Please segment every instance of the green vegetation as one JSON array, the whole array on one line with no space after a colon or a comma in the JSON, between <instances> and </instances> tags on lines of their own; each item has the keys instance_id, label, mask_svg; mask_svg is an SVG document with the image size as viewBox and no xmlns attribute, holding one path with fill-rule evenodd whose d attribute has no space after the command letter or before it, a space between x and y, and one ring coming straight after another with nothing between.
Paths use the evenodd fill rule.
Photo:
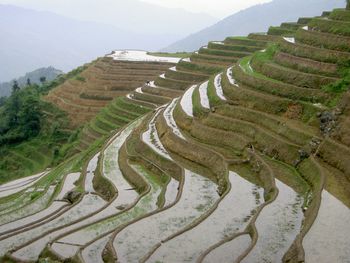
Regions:
<instances>
[{"instance_id":1,"label":"green vegetation","mask_svg":"<svg viewBox=\"0 0 350 263\"><path fill-rule=\"evenodd\" d=\"M350 36L350 22L348 21L329 20L317 18L314 18L309 24L310 27L317 28L321 31L324 32L341 35L346 36Z\"/></svg>"},{"instance_id":2,"label":"green vegetation","mask_svg":"<svg viewBox=\"0 0 350 263\"><path fill-rule=\"evenodd\" d=\"M339 61L342 61L350 59L350 57L349 53L343 52L341 52L334 50L325 49L297 43L295 44L280 40L279 42L280 50L286 53L299 57L310 59L321 62L332 63L339 63Z\"/></svg>"},{"instance_id":3,"label":"green vegetation","mask_svg":"<svg viewBox=\"0 0 350 263\"><path fill-rule=\"evenodd\" d=\"M200 97L199 88L197 87L194 91L192 96L193 112L194 116L198 117L198 118L202 117L206 115L207 110L203 108L201 104Z\"/></svg>"},{"instance_id":4,"label":"green vegetation","mask_svg":"<svg viewBox=\"0 0 350 263\"><path fill-rule=\"evenodd\" d=\"M224 42L226 43L224 44L235 45L239 45L251 47L258 47L263 48L265 47L267 43L266 41L256 40L250 37L250 36L248 37L227 37Z\"/></svg>"},{"instance_id":5,"label":"green vegetation","mask_svg":"<svg viewBox=\"0 0 350 263\"><path fill-rule=\"evenodd\" d=\"M77 80L82 82L86 82L86 79L80 75L78 75L74 78Z\"/></svg>"},{"instance_id":6,"label":"green vegetation","mask_svg":"<svg viewBox=\"0 0 350 263\"><path fill-rule=\"evenodd\" d=\"M204 64L187 63L189 62L180 61L177 66L177 69L186 71L186 70L203 73L206 74L213 74L222 71L222 67L211 65L210 64L210 63L203 65Z\"/></svg>"},{"instance_id":7,"label":"green vegetation","mask_svg":"<svg viewBox=\"0 0 350 263\"><path fill-rule=\"evenodd\" d=\"M302 17L300 18L299 18L297 23L300 24L306 25L308 23L312 20L312 18L306 17Z\"/></svg>"},{"instance_id":8,"label":"green vegetation","mask_svg":"<svg viewBox=\"0 0 350 263\"><path fill-rule=\"evenodd\" d=\"M312 102L319 102L324 103L328 101L328 96L322 91L318 89L314 89L301 87L286 83L277 79L270 77L253 69L252 66L254 63L256 53L253 57L246 57L240 60L240 69L234 67L233 71L237 79L250 86L265 92L295 100L298 100ZM262 55L261 59L267 59L269 55L266 56Z\"/></svg>"},{"instance_id":9,"label":"green vegetation","mask_svg":"<svg viewBox=\"0 0 350 263\"><path fill-rule=\"evenodd\" d=\"M85 99L95 100L108 101L112 100L113 98L109 96L97 95L82 93L79 96L80 98ZM85 82L85 78L84 81L82 82Z\"/></svg>"},{"instance_id":10,"label":"green vegetation","mask_svg":"<svg viewBox=\"0 0 350 263\"><path fill-rule=\"evenodd\" d=\"M0 97L0 109L3 105L4 106L5 103L7 99L6 97Z\"/></svg>"},{"instance_id":11,"label":"green vegetation","mask_svg":"<svg viewBox=\"0 0 350 263\"><path fill-rule=\"evenodd\" d=\"M93 179L93 185L95 190L107 201L111 201L114 197L116 193L116 190L112 184L107 178L102 175L103 167L103 166L102 162L105 161L106 163L106 160L102 160L101 156L98 161L97 169L94 172L95 175Z\"/></svg>"},{"instance_id":12,"label":"green vegetation","mask_svg":"<svg viewBox=\"0 0 350 263\"><path fill-rule=\"evenodd\" d=\"M221 56L204 54L201 52L202 53L192 55L191 58L191 60L195 63L206 63L210 62L211 63L215 63L215 65L222 66L220 65L227 66L236 63L238 59L237 57L225 56Z\"/></svg>"},{"instance_id":13,"label":"green vegetation","mask_svg":"<svg viewBox=\"0 0 350 263\"><path fill-rule=\"evenodd\" d=\"M322 89L327 92L336 93L342 93L348 91L350 87L350 59L349 61L341 63L338 68L339 68L339 71L342 77L341 79L334 83L324 86Z\"/></svg>"},{"instance_id":14,"label":"green vegetation","mask_svg":"<svg viewBox=\"0 0 350 263\"><path fill-rule=\"evenodd\" d=\"M280 180L286 184L290 186L297 192L301 194L305 195L305 200L307 200L306 196L310 190L310 186L305 180L299 173L296 168L288 165L284 163L277 160L272 159L266 156L263 156L264 159L274 171L276 177Z\"/></svg>"},{"instance_id":15,"label":"green vegetation","mask_svg":"<svg viewBox=\"0 0 350 263\"><path fill-rule=\"evenodd\" d=\"M25 140L29 139L38 135L42 127L41 120L43 116L43 112L46 107L46 103L40 101L38 87L37 85L33 86L29 86L24 89L20 90L18 86L14 84L12 95L6 100L2 109L2 116L0 124L0 146L16 143L19 143Z\"/></svg>"},{"instance_id":16,"label":"green vegetation","mask_svg":"<svg viewBox=\"0 0 350 263\"><path fill-rule=\"evenodd\" d=\"M293 23L282 23L280 27L283 28L284 28L295 31L296 30L302 25L297 23L291 22Z\"/></svg>"},{"instance_id":17,"label":"green vegetation","mask_svg":"<svg viewBox=\"0 0 350 263\"><path fill-rule=\"evenodd\" d=\"M283 35L286 36L293 35L295 32L295 30L287 29L289 28L274 27L270 27L268 31L269 36L270 35L279 36Z\"/></svg>"},{"instance_id":18,"label":"green vegetation","mask_svg":"<svg viewBox=\"0 0 350 263\"><path fill-rule=\"evenodd\" d=\"M236 36L232 37L227 37L226 40L248 40L248 38L244 36Z\"/></svg>"},{"instance_id":19,"label":"green vegetation","mask_svg":"<svg viewBox=\"0 0 350 263\"><path fill-rule=\"evenodd\" d=\"M0 97L3 96L10 96L12 88L14 81L18 83L18 85L22 88L29 85L34 84L42 85L45 81L49 82L55 79L59 76L63 74L63 72L52 67L47 67L49 68L41 68L25 74L25 76L21 77L18 78L10 82L8 82L0 83Z\"/></svg>"},{"instance_id":20,"label":"green vegetation","mask_svg":"<svg viewBox=\"0 0 350 263\"><path fill-rule=\"evenodd\" d=\"M305 72L301 72L279 64L275 63L273 54L264 54L264 51L262 54L256 53L251 62L255 70L270 78L303 88L319 89L320 86L329 84L335 82L337 78L328 77L315 74L309 74Z\"/></svg>"},{"instance_id":21,"label":"green vegetation","mask_svg":"<svg viewBox=\"0 0 350 263\"><path fill-rule=\"evenodd\" d=\"M110 135L112 131L120 129L140 116L149 112L151 108L137 104L134 102L124 97L118 97L110 103L97 114L90 122L86 124L84 128L78 135L78 141L75 145L75 148L79 150L84 150L91 143L98 139L105 138Z\"/></svg>"},{"instance_id":22,"label":"green vegetation","mask_svg":"<svg viewBox=\"0 0 350 263\"><path fill-rule=\"evenodd\" d=\"M350 51L350 39L347 37L339 36L335 36L331 38L329 37L328 33L319 32L306 30L298 30L295 36L297 41L306 44L316 47L348 52Z\"/></svg>"},{"instance_id":23,"label":"green vegetation","mask_svg":"<svg viewBox=\"0 0 350 263\"><path fill-rule=\"evenodd\" d=\"M221 99L218 96L216 92L216 88L215 87L213 77L209 82L208 87L208 89L207 93L209 101L211 107L221 105L223 103Z\"/></svg>"},{"instance_id":24,"label":"green vegetation","mask_svg":"<svg viewBox=\"0 0 350 263\"><path fill-rule=\"evenodd\" d=\"M160 52L148 52L147 54L149 55L163 57L171 57L184 58L189 57L194 53L188 52L178 52L174 53Z\"/></svg>"},{"instance_id":25,"label":"green vegetation","mask_svg":"<svg viewBox=\"0 0 350 263\"><path fill-rule=\"evenodd\" d=\"M340 9L336 9L332 11L329 17L331 19L335 20L339 20L350 21L350 12L348 10ZM350 5L348 3L348 9L350 9Z\"/></svg>"},{"instance_id":26,"label":"green vegetation","mask_svg":"<svg viewBox=\"0 0 350 263\"><path fill-rule=\"evenodd\" d=\"M343 49L338 48L348 40L345 36L334 35L334 39L342 39L343 43L332 44L329 35L315 30L304 30L308 34L295 41L284 41L280 36L256 35L249 37L231 37L222 42L211 42L197 54L193 54L190 59L180 61L175 69L164 69L165 74L156 80L157 88L145 84L142 91L126 97L120 94L105 107L101 100L109 91L106 85L96 98L91 103L94 110L84 127L73 131L66 129L67 117L49 104L43 104L39 97L50 88L30 85L21 91L15 84L13 95L3 102L0 112L6 117L1 124L4 138L11 138L8 134L17 132L14 140L6 140L0 166L12 171L8 176L1 171L0 183L18 177L20 173L29 175L51 165L56 167L37 184L46 189L50 185L62 186L62 177L69 172L77 171L82 172L75 190L83 192L84 170L90 157L101 152L93 180L94 189L107 201L114 200L119 190L117 181L112 184L108 179L118 170L138 196L121 205L117 217L101 218L101 221L88 227L100 239L105 227L119 234L134 223L139 216L150 218L180 205L185 198L206 200L211 198L211 192L190 191L197 183L191 179L190 171L213 181L202 187L208 190L214 182L219 197L228 192L228 171L236 172L253 184L246 189L255 196L255 206L240 220L235 220L235 224L245 221L244 231L250 231L252 244L265 235L257 221L264 216L264 205L278 208L273 215L274 219L283 220L294 230L290 236L287 229L279 228L286 247L283 262L304 262L303 238L316 218L327 173L322 168L321 162L334 169L340 182L347 180L350 172L349 158L350 154L348 131L341 131L341 122L348 119L350 98L347 93L350 83L350 63ZM36 190L1 199L17 203L33 202L42 197L43 192ZM103 65L99 64L98 71L106 72L106 82L111 80L116 70L127 71L133 81L133 69L122 68L121 63L113 61L119 68L113 68L104 57ZM82 74L78 70L67 88L81 87L95 77L95 68ZM186 101L178 98L186 88L195 86L192 96L193 117L188 116L182 107ZM276 35L292 32L309 19L295 23L284 23L279 27L270 27L270 33ZM170 224L178 227L186 222L179 209L165 222L161 234L166 233ZM198 84L208 80L207 94L211 109L202 105ZM117 140L118 148L101 148L110 138L124 127L128 127ZM227 100L221 100L215 87L215 75L208 75L221 72L221 86ZM184 232L175 232L161 238L160 250ZM206 206L200 204L192 207L198 213L198 224L205 218ZM71 105L81 98L89 98L89 91L74 94ZM187 57L189 53L148 53L154 55ZM300 221L291 218L280 205L284 202ZM243 58L225 72L226 63L238 56ZM107 248L109 256L117 246L113 237ZM332 125L339 125L340 132L332 137ZM171 104L154 110L157 105L166 104L171 98L176 98ZM47 251L40 254L55 259L48 246ZM230 238L227 225L222 225L226 238ZM238 182L232 185L232 190L242 190ZM275 231L269 231L267 238L275 239ZM222 204L217 203L207 215L213 212ZM189 225L181 229L187 230L198 225ZM323 23L335 26L332 20ZM221 225L218 219L213 230ZM324 47L322 37L328 39ZM82 108L91 108L86 102ZM280 183L288 185L288 191ZM334 112L329 106L338 108ZM152 257L157 255L157 251L153 251ZM152 71L146 67L142 71ZM263 253L271 253L268 248ZM114 91L119 92L117 84ZM150 223L160 224L157 220ZM342 103L337 102L342 96Z\"/></svg>"},{"instance_id":27,"label":"green vegetation","mask_svg":"<svg viewBox=\"0 0 350 263\"><path fill-rule=\"evenodd\" d=\"M275 54L278 49L278 45L274 44L269 44L265 51L263 52L258 52L254 53L254 58L262 62L271 61L273 58Z\"/></svg>"},{"instance_id":28,"label":"green vegetation","mask_svg":"<svg viewBox=\"0 0 350 263\"><path fill-rule=\"evenodd\" d=\"M246 57L242 59L241 59L239 63L240 66L243 71L248 74L257 78L258 78L273 82L277 84L279 83L279 81L268 77L267 76L256 71L251 67L251 62L253 57ZM267 61L269 58L269 56L262 55L261 57L259 56L258 55L258 59L262 59L263 61ZM255 60L255 57L254 58Z\"/></svg>"},{"instance_id":29,"label":"green vegetation","mask_svg":"<svg viewBox=\"0 0 350 263\"><path fill-rule=\"evenodd\" d=\"M201 81L205 81L210 76L206 74L195 73L186 71L172 70L167 70L166 74L164 75L168 78L170 78L176 80L190 81L196 83ZM190 57L193 58L193 57L194 56Z\"/></svg>"},{"instance_id":30,"label":"green vegetation","mask_svg":"<svg viewBox=\"0 0 350 263\"><path fill-rule=\"evenodd\" d=\"M70 154L79 133L79 129L74 131L69 129L69 121L66 114L58 108L52 104L42 100L42 96L68 79L76 77L81 72L85 69L85 65L76 69L65 75L61 75L52 82L45 82L41 85L33 84L20 88L15 81L11 96L3 101L0 111L2 115L0 122L0 169L3 173L0 177L1 183L14 179L40 172L52 165L56 165L64 160Z\"/></svg>"},{"instance_id":31,"label":"green vegetation","mask_svg":"<svg viewBox=\"0 0 350 263\"><path fill-rule=\"evenodd\" d=\"M216 49L205 48L201 48L199 51L199 54L204 54L217 56L228 57L233 58L231 57L237 58L241 58L246 56L250 54L250 52L237 50L239 51L233 50L235 51L230 50Z\"/></svg>"},{"instance_id":32,"label":"green vegetation","mask_svg":"<svg viewBox=\"0 0 350 263\"><path fill-rule=\"evenodd\" d=\"M39 89L40 95L44 95L48 93L51 90L62 84L69 79L71 79L79 76L79 74L83 72L88 66L88 64L81 66L67 73L68 74L59 75L57 78L50 82L46 82L42 85L41 85Z\"/></svg>"}]
</instances>

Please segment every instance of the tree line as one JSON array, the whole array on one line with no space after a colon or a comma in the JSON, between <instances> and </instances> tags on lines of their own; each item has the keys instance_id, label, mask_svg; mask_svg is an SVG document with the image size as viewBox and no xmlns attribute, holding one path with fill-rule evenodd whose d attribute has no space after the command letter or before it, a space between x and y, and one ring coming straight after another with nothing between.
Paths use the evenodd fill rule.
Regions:
<instances>
[{"instance_id":1,"label":"tree line","mask_svg":"<svg viewBox=\"0 0 350 263\"><path fill-rule=\"evenodd\" d=\"M37 136L41 129L42 109L42 104L40 100L40 89L39 85L33 84L33 86L28 79L27 86L21 89L16 81L13 84L11 96L5 100L2 101L3 104L0 110L2 116L0 120L0 146L5 144L18 143L31 137Z\"/></svg>"}]
</instances>

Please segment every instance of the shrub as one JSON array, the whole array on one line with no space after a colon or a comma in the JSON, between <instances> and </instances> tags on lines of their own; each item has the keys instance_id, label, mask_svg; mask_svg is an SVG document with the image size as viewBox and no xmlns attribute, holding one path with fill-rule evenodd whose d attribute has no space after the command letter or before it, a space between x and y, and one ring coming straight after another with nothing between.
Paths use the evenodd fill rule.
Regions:
<instances>
[{"instance_id":1,"label":"shrub","mask_svg":"<svg viewBox=\"0 0 350 263\"><path fill-rule=\"evenodd\" d=\"M309 24L310 27L315 28L318 30L325 32L342 35L346 36L350 36L350 23L348 22L339 21L335 20L330 20L314 18Z\"/></svg>"},{"instance_id":2,"label":"shrub","mask_svg":"<svg viewBox=\"0 0 350 263\"><path fill-rule=\"evenodd\" d=\"M348 10L340 9L336 9L332 11L329 17L331 19L335 20L339 20L350 21L350 12Z\"/></svg>"},{"instance_id":3,"label":"shrub","mask_svg":"<svg viewBox=\"0 0 350 263\"><path fill-rule=\"evenodd\" d=\"M249 53L247 52L242 51L238 50L233 51L229 50L220 50L207 48L203 48L199 50L199 54L206 54L210 55L219 56L230 57L230 58L234 57L239 58L249 55Z\"/></svg>"},{"instance_id":4,"label":"shrub","mask_svg":"<svg viewBox=\"0 0 350 263\"><path fill-rule=\"evenodd\" d=\"M342 93L348 91L350 87L350 60L345 62L344 62L339 65L339 70L341 73L342 77L343 78L334 83L329 84L323 87L323 90L327 92L338 93Z\"/></svg>"},{"instance_id":5,"label":"shrub","mask_svg":"<svg viewBox=\"0 0 350 263\"><path fill-rule=\"evenodd\" d=\"M324 49L310 46L296 43L297 44L290 43L286 41L282 40L280 42L279 40L280 49L284 52L300 57L307 58L315 60L322 62L333 63L337 63L340 61L345 61L349 59L350 59L350 57L349 53L332 50Z\"/></svg>"},{"instance_id":6,"label":"shrub","mask_svg":"<svg viewBox=\"0 0 350 263\"><path fill-rule=\"evenodd\" d=\"M78 75L74 78L77 80L82 82L86 82L86 79L80 75Z\"/></svg>"},{"instance_id":7,"label":"shrub","mask_svg":"<svg viewBox=\"0 0 350 263\"><path fill-rule=\"evenodd\" d=\"M0 145L12 143L16 142L17 143L29 138L33 137L39 134L41 127L41 122L42 116L43 106L39 99L39 95L35 87L37 86L28 86L27 88L13 92L11 96L7 99L4 105L2 121L0 123Z\"/></svg>"},{"instance_id":8,"label":"shrub","mask_svg":"<svg viewBox=\"0 0 350 263\"><path fill-rule=\"evenodd\" d=\"M231 51L250 52L254 52L259 50L263 48L260 47L246 45L243 43L242 45L232 44L225 44L225 45L213 42L211 42L208 44L208 48L210 49L223 50Z\"/></svg>"},{"instance_id":9,"label":"shrub","mask_svg":"<svg viewBox=\"0 0 350 263\"><path fill-rule=\"evenodd\" d=\"M279 36L282 35L293 35L295 31L287 28L275 27L270 27L268 31L268 34L271 35Z\"/></svg>"},{"instance_id":10,"label":"shrub","mask_svg":"<svg viewBox=\"0 0 350 263\"><path fill-rule=\"evenodd\" d=\"M311 73L321 75L333 77L331 76L338 76L337 69L337 65L335 64L321 62L300 57L294 56L290 54L282 52L277 52L274 57L274 60L276 63L286 67L293 68L293 69L307 73Z\"/></svg>"},{"instance_id":11,"label":"shrub","mask_svg":"<svg viewBox=\"0 0 350 263\"><path fill-rule=\"evenodd\" d=\"M250 57L247 58L240 61L242 67L233 67L233 73L238 81L247 85L257 90L269 93L270 94L287 98L294 100L302 100L312 102L324 102L327 98L327 94L320 90L316 89L302 88L273 79L269 78L262 74L258 73L255 71L249 73L249 65Z\"/></svg>"},{"instance_id":12,"label":"shrub","mask_svg":"<svg viewBox=\"0 0 350 263\"><path fill-rule=\"evenodd\" d=\"M185 70L194 71L200 72L206 74L214 74L219 72L223 69L220 67L216 66L204 65L192 63L189 63L184 61L180 61L177 65L177 69L187 71Z\"/></svg>"},{"instance_id":13,"label":"shrub","mask_svg":"<svg viewBox=\"0 0 350 263\"><path fill-rule=\"evenodd\" d=\"M315 31L302 30L298 30L296 34L296 39L301 42L310 45L322 48L332 49L336 50L349 52L350 50L350 38L341 36L333 35L330 36L329 34Z\"/></svg>"},{"instance_id":14,"label":"shrub","mask_svg":"<svg viewBox=\"0 0 350 263\"><path fill-rule=\"evenodd\" d=\"M267 43L265 40L255 39L251 36L253 35L249 35L249 37L227 37L224 42L226 43L224 44L235 45L250 46L263 48L265 47Z\"/></svg>"},{"instance_id":15,"label":"shrub","mask_svg":"<svg viewBox=\"0 0 350 263\"><path fill-rule=\"evenodd\" d=\"M312 19L313 18L304 17L300 17L302 18L299 18L297 23L300 24L305 24L309 23Z\"/></svg>"}]
</instances>

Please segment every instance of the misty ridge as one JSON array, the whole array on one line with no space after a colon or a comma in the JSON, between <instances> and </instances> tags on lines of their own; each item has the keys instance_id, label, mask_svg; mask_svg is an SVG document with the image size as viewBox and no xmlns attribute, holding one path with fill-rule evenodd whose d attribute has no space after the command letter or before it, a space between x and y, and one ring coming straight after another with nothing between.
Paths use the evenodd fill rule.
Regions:
<instances>
[{"instance_id":1,"label":"misty ridge","mask_svg":"<svg viewBox=\"0 0 350 263\"><path fill-rule=\"evenodd\" d=\"M309 17L321 15L324 10L330 10L334 8L339 8L344 6L344 0L276 0L265 4L256 5L241 11L226 18L211 26L193 34L163 49L164 52L193 51L204 45L211 40L219 40L223 39L227 36L245 36L252 32L266 32L271 25L276 26L285 21L295 21L300 17Z\"/></svg>"},{"instance_id":2,"label":"misty ridge","mask_svg":"<svg viewBox=\"0 0 350 263\"><path fill-rule=\"evenodd\" d=\"M10 96L14 86L15 82L19 85L20 89L28 85L35 84L41 85L44 82L48 82L52 81L58 77L59 75L63 74L63 72L52 67L48 67L46 68L40 68L35 70L31 72L26 73L25 75L7 82L0 83L0 97L5 96L5 97Z\"/></svg>"},{"instance_id":3,"label":"misty ridge","mask_svg":"<svg viewBox=\"0 0 350 263\"><path fill-rule=\"evenodd\" d=\"M125 1L101 0L96 8L96 0L54 1L35 0L31 1L18 0L12 1L1 0L0 5L0 36L2 40L0 55L0 83L14 79L38 68L52 66L65 72L72 70L82 64L87 63L116 49L139 49L151 51L160 50L170 52L193 51L198 49L210 40L223 38L228 35L234 36L241 35L246 35L250 32L257 32L266 31L269 25L277 25L284 21L292 21L301 16L310 16L319 15L322 11L343 5L343 0L312 0L308 1L296 0L291 1L283 0L276 0L266 4L257 5L232 15L220 21L208 15L199 13L191 13L182 9L176 9L166 8L135 0ZM3 5L8 3L17 5Z\"/></svg>"},{"instance_id":4,"label":"misty ridge","mask_svg":"<svg viewBox=\"0 0 350 263\"><path fill-rule=\"evenodd\" d=\"M96 1L78 1L69 1L71 9L63 10L51 0L50 4L56 12L35 10L45 10L46 1L8 1L6 2L21 5L27 8L10 5L1 5L7 1L0 1L0 34L2 41L0 55L0 82L8 81L40 67L53 66L66 72L82 64L89 62L97 57L105 55L115 49L140 49L153 51L158 50L182 38L191 33L214 23L216 19L208 15L191 13L181 9L172 9L160 7L138 1L112 1L106 0L98 2L98 10L96 10ZM55 1L59 4L65 1Z\"/></svg>"}]
</instances>

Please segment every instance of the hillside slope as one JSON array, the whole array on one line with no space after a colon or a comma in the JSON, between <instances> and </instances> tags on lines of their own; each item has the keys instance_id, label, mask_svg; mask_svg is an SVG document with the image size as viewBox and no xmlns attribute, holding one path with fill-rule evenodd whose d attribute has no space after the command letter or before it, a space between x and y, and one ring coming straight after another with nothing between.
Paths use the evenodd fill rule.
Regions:
<instances>
[{"instance_id":1,"label":"hillside slope","mask_svg":"<svg viewBox=\"0 0 350 263\"><path fill-rule=\"evenodd\" d=\"M212 26L208 27L181 40L176 42L169 46L162 49L163 52L193 51L204 45L211 40L219 40L224 38L227 36L241 36L246 35L252 32L265 32L269 26L277 25L283 22L296 20L300 17L304 17L320 15L325 10L330 10L336 7L344 7L344 0L310 0L306 1L300 0L275 0L269 3L254 6L228 17Z\"/></svg>"},{"instance_id":2,"label":"hillside slope","mask_svg":"<svg viewBox=\"0 0 350 263\"><path fill-rule=\"evenodd\" d=\"M139 87L148 80L150 80L163 72L173 64L167 61L165 57L162 62L162 57L149 56L149 61L145 60L138 61L113 59L114 54L100 58L85 66L83 71L77 77L68 80L56 88L50 91L45 100L53 103L67 113L71 121L71 126L76 128L84 124L94 118L99 111L117 97L122 97ZM130 53L143 56L147 52L139 51L114 51L117 53ZM180 60L175 58L175 61Z\"/></svg>"}]
</instances>

